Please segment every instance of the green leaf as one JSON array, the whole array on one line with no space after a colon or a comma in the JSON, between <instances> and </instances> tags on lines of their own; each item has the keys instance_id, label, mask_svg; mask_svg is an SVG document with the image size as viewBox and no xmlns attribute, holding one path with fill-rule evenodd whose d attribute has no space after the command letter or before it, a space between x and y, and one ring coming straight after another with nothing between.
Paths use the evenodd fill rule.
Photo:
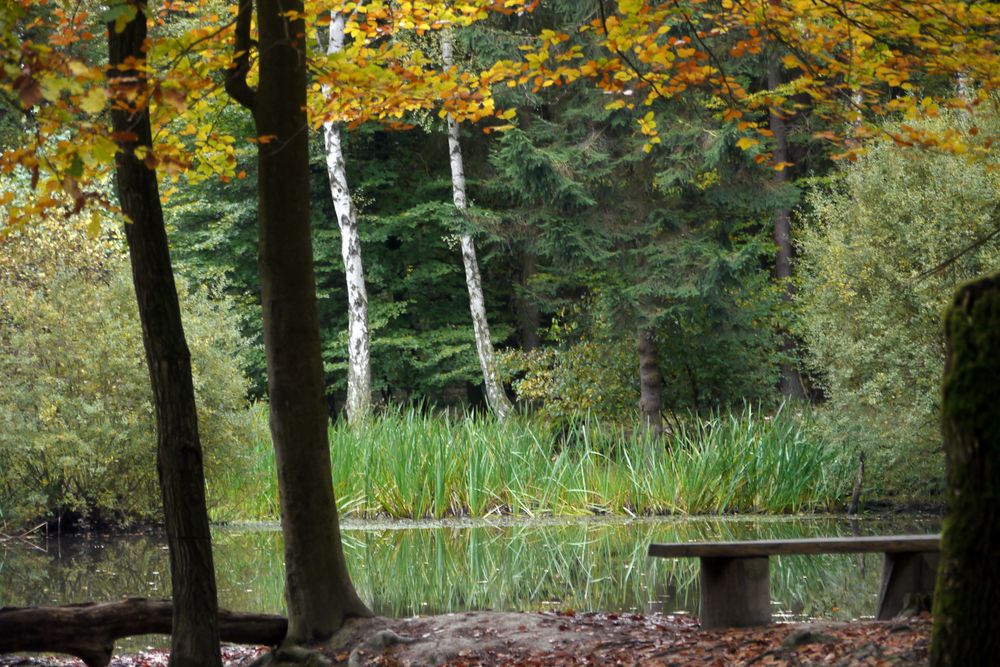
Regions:
<instances>
[{"instance_id":1,"label":"green leaf","mask_svg":"<svg viewBox=\"0 0 1000 667\"><path fill-rule=\"evenodd\" d=\"M114 4L102 13L101 18L104 23L114 23L115 32L122 32L127 24L135 18L137 14L137 6L129 2L119 2Z\"/></svg>"},{"instance_id":2,"label":"green leaf","mask_svg":"<svg viewBox=\"0 0 1000 667\"><path fill-rule=\"evenodd\" d=\"M81 178L83 176L84 168L84 163L78 154L75 154L68 170L67 171L67 175L77 179Z\"/></svg>"}]
</instances>

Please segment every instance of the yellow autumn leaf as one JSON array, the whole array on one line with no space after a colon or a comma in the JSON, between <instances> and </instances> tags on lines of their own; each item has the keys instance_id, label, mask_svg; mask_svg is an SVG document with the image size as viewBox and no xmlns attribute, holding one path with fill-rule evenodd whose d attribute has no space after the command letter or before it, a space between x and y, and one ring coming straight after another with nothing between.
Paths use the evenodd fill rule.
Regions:
<instances>
[{"instance_id":1,"label":"yellow autumn leaf","mask_svg":"<svg viewBox=\"0 0 1000 667\"><path fill-rule=\"evenodd\" d=\"M53 102L59 99L63 87L62 82L53 77L46 77L41 80L40 87L41 94L44 99L50 102Z\"/></svg>"},{"instance_id":2,"label":"yellow autumn leaf","mask_svg":"<svg viewBox=\"0 0 1000 667\"><path fill-rule=\"evenodd\" d=\"M90 215L90 219L87 225L86 231L89 238L94 239L98 238L102 228L100 215L96 210L92 209Z\"/></svg>"},{"instance_id":3,"label":"yellow autumn leaf","mask_svg":"<svg viewBox=\"0 0 1000 667\"><path fill-rule=\"evenodd\" d=\"M85 112L91 114L97 114L104 110L106 103L106 95L104 89L97 87L91 89L80 99L80 108Z\"/></svg>"}]
</instances>

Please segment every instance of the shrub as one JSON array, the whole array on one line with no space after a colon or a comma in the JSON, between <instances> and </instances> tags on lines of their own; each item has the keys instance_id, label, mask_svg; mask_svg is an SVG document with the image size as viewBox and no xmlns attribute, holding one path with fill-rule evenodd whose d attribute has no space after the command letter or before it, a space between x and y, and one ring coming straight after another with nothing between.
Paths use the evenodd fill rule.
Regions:
<instances>
[{"instance_id":1,"label":"shrub","mask_svg":"<svg viewBox=\"0 0 1000 667\"><path fill-rule=\"evenodd\" d=\"M156 477L156 436L152 397L129 267L118 240L110 238L91 239L79 232L43 226L3 240L4 261L19 266L18 272L4 272L0 285L0 431L0 517L9 520L56 519L100 522L153 519L159 514L160 500ZM188 289L183 281L178 281L187 338L191 350L206 471L209 477L238 453L242 435L239 423L247 385L237 366L239 342L230 308L203 289Z\"/></svg>"},{"instance_id":2,"label":"shrub","mask_svg":"<svg viewBox=\"0 0 1000 667\"><path fill-rule=\"evenodd\" d=\"M922 492L939 488L943 470L938 423L940 384L944 358L941 316L956 286L1000 265L999 239L975 245L1000 226L997 204L1000 174L964 157L902 148L888 141L878 141L856 163L843 168L830 184L814 189L808 199L812 211L806 217L799 244L798 332L806 342L809 360L829 398L829 431L849 447L866 451L885 491ZM969 131L969 117L958 114L926 122L938 130ZM979 136L995 136L998 122L994 117L991 130L980 126Z\"/></svg>"}]
</instances>

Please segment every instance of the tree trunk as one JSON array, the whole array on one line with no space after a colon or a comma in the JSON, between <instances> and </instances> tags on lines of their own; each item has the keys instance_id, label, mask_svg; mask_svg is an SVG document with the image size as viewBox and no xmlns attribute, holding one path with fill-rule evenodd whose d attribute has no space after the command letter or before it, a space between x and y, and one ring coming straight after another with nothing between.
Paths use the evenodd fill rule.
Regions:
<instances>
[{"instance_id":1,"label":"tree trunk","mask_svg":"<svg viewBox=\"0 0 1000 667\"><path fill-rule=\"evenodd\" d=\"M129 108L113 108L112 126L122 139L116 161L116 175L119 203L130 221L125 228L148 368L153 391L157 428L157 468L164 509L174 605L169 665L177 667L221 665L217 619L217 597L210 532L205 499L203 464L189 350L184 335L155 172L134 154L137 147L152 147L148 106L135 106L135 99L145 100L148 93L145 75L129 61L145 61L146 3L139 2L137 15L119 33L109 24L108 35L111 86Z\"/></svg>"},{"instance_id":2,"label":"tree trunk","mask_svg":"<svg viewBox=\"0 0 1000 667\"><path fill-rule=\"evenodd\" d=\"M512 407L503 387L496 365L489 329L481 280L474 243L470 234L463 234L460 238L476 346L488 401L491 410L502 420ZM459 125L449 113L447 118L454 205L464 215L467 209L466 187L463 161L459 137ZM451 37L449 31L444 31L441 36L442 58L445 66L451 66L453 60Z\"/></svg>"},{"instance_id":3,"label":"tree trunk","mask_svg":"<svg viewBox=\"0 0 1000 667\"><path fill-rule=\"evenodd\" d=\"M241 0L236 26L235 57L226 77L226 88L235 99L253 111L257 134L270 140L258 143L259 257L264 338L270 405L270 428L276 456L286 572L285 594L289 621L287 644L325 640L343 625L347 618L371 615L351 584L343 551L331 474L324 384L309 217L309 164L306 101L307 67L302 0L257 0L259 88L254 92L245 82L250 62L250 0Z\"/></svg>"},{"instance_id":4,"label":"tree trunk","mask_svg":"<svg viewBox=\"0 0 1000 667\"><path fill-rule=\"evenodd\" d=\"M773 277L782 285L782 298L787 304L791 299L792 252L789 209L775 209L773 223L773 236L776 247L776 258ZM787 332L781 332L781 351L784 358L780 364L780 387L782 395L788 398L804 399L803 385L799 372L791 361L795 353L795 342ZM774 163L788 162L787 130L785 121L781 114L772 109L770 113L770 129L774 137ZM777 89L782 83L779 63L775 54L769 58L767 70L768 86L772 90ZM774 171L774 183L777 189L781 189L787 181L787 169Z\"/></svg>"},{"instance_id":5,"label":"tree trunk","mask_svg":"<svg viewBox=\"0 0 1000 667\"><path fill-rule=\"evenodd\" d=\"M661 437L663 429L662 424L662 377L659 366L659 351L653 335L649 330L640 329L637 336L638 344L639 373L640 385L640 413L648 434L657 439Z\"/></svg>"},{"instance_id":6,"label":"tree trunk","mask_svg":"<svg viewBox=\"0 0 1000 667\"><path fill-rule=\"evenodd\" d=\"M521 274L520 278L521 292L517 297L516 305L518 309L518 317L521 333L521 343L523 352L530 352L540 346L539 331L541 324L541 317L537 304L525 294L530 280L536 271L536 258L534 252L524 248L521 252Z\"/></svg>"},{"instance_id":7,"label":"tree trunk","mask_svg":"<svg viewBox=\"0 0 1000 667\"><path fill-rule=\"evenodd\" d=\"M324 128L327 167L332 197L341 234L342 256L345 269L348 297L348 370L347 413L350 424L358 424L366 419L371 410L370 336L368 314L368 302L356 213L351 197L346 174L346 166L341 144L340 126L336 123L326 121ZM335 11L332 16L327 54L335 54L343 49L345 34L345 16Z\"/></svg>"},{"instance_id":8,"label":"tree trunk","mask_svg":"<svg viewBox=\"0 0 1000 667\"><path fill-rule=\"evenodd\" d=\"M934 598L931 663L934 667L994 664L1000 652L1000 618L995 605L1000 598L1000 563L996 553L1000 540L1000 514L996 511L1000 492L1000 274L961 287L945 318L947 352L943 384L942 423L947 475L947 514L943 524L941 561Z\"/></svg>"},{"instance_id":9,"label":"tree trunk","mask_svg":"<svg viewBox=\"0 0 1000 667\"><path fill-rule=\"evenodd\" d=\"M172 634L174 606L169 600L151 600L140 598L129 598L121 601L48 607L0 608L0 653L32 651L65 653L79 657L90 667L103 667L111 661L115 639L150 634ZM234 612L218 610L218 626L221 639L229 643L275 645L285 636L288 621L282 616ZM220 648L216 644L215 651L218 661Z\"/></svg>"}]
</instances>

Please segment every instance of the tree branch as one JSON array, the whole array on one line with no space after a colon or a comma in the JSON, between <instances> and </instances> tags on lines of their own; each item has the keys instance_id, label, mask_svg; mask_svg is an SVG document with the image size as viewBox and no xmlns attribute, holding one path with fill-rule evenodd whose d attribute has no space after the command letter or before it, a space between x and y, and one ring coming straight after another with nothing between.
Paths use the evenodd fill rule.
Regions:
<instances>
[{"instance_id":1,"label":"tree branch","mask_svg":"<svg viewBox=\"0 0 1000 667\"><path fill-rule=\"evenodd\" d=\"M966 255L981 248L1000 235L1000 227L997 228L985 235L975 240L959 251L934 267L927 270L917 276L918 282L942 271Z\"/></svg>"},{"instance_id":2,"label":"tree branch","mask_svg":"<svg viewBox=\"0 0 1000 667\"><path fill-rule=\"evenodd\" d=\"M233 99L246 108L253 111L256 103L256 91L248 85L247 80L251 62L250 55L250 50L253 45L250 35L253 5L253 0L238 0L238 12L236 20L233 61L227 69L225 81L225 90Z\"/></svg>"},{"instance_id":3,"label":"tree branch","mask_svg":"<svg viewBox=\"0 0 1000 667\"><path fill-rule=\"evenodd\" d=\"M650 86L659 98L664 99L670 99L660 89L655 82L646 77L637 64L632 61L628 55L617 48L613 47L608 48L619 57L633 72L640 80ZM601 23L605 36L608 36L608 31L607 14L604 0L598 0L597 6Z\"/></svg>"}]
</instances>

